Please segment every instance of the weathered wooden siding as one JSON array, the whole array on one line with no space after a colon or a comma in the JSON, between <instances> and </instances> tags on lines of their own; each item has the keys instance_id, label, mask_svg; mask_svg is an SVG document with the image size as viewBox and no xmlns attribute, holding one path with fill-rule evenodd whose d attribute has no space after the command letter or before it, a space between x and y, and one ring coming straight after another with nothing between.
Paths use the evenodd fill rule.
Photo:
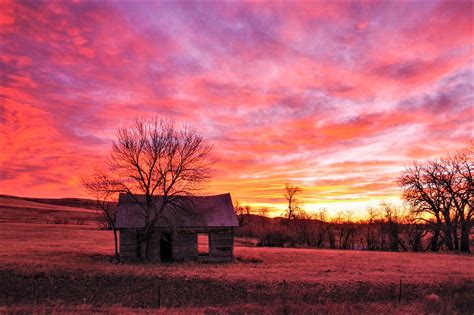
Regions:
<instances>
[{"instance_id":1,"label":"weathered wooden siding","mask_svg":"<svg viewBox=\"0 0 474 315\"><path fill-rule=\"evenodd\" d=\"M133 261L137 259L136 250L136 245L137 233L135 230L131 229L120 229L120 254L121 260L126 261Z\"/></svg>"},{"instance_id":2,"label":"weathered wooden siding","mask_svg":"<svg viewBox=\"0 0 474 315\"><path fill-rule=\"evenodd\" d=\"M139 259L137 255L137 242L138 234L135 229L120 229L120 236L119 241L120 254L121 260L126 261L135 261ZM142 242L139 247L140 249L140 255L142 258L147 257L149 261L160 261L160 234L158 231L153 233L147 247L146 242ZM146 252L147 252L148 250L148 256Z\"/></svg>"},{"instance_id":3,"label":"weathered wooden siding","mask_svg":"<svg viewBox=\"0 0 474 315\"><path fill-rule=\"evenodd\" d=\"M210 233L210 255L214 261L231 261L233 258L233 236L232 229L228 229L223 231L218 231Z\"/></svg>"},{"instance_id":4,"label":"weathered wooden siding","mask_svg":"<svg viewBox=\"0 0 474 315\"><path fill-rule=\"evenodd\" d=\"M195 232L185 231L179 231L174 234L174 238L172 241L173 259L177 261L193 261L197 260L198 252L197 234Z\"/></svg>"},{"instance_id":5,"label":"weathered wooden siding","mask_svg":"<svg viewBox=\"0 0 474 315\"><path fill-rule=\"evenodd\" d=\"M218 229L209 231L209 256L199 256L199 260L205 262L223 262L232 261L233 257L233 232L231 228L225 229Z\"/></svg>"},{"instance_id":6,"label":"weathered wooden siding","mask_svg":"<svg viewBox=\"0 0 474 315\"><path fill-rule=\"evenodd\" d=\"M172 242L172 259L177 261L223 262L232 261L233 257L233 246L234 240L232 228L190 228L186 229L182 229L171 234ZM136 249L137 231L133 229L120 229L120 256L123 261L135 261L138 259ZM148 257L148 261L160 261L160 242L161 232L170 232L162 229L156 229L153 233L147 249L144 241L140 246L141 252L141 257ZM198 240L197 233L209 233L209 255L198 256ZM145 254L148 249L148 255Z\"/></svg>"},{"instance_id":7,"label":"weathered wooden siding","mask_svg":"<svg viewBox=\"0 0 474 315\"><path fill-rule=\"evenodd\" d=\"M149 261L154 262L159 262L160 260L160 242L161 232L157 231L154 231L149 242L148 249L148 254L147 256Z\"/></svg>"}]
</instances>

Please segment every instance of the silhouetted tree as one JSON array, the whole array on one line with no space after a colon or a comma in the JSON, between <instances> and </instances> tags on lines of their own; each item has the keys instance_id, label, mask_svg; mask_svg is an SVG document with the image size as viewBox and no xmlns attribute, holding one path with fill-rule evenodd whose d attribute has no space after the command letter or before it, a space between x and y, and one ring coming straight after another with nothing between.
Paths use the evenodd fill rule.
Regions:
<instances>
[{"instance_id":1,"label":"silhouetted tree","mask_svg":"<svg viewBox=\"0 0 474 315\"><path fill-rule=\"evenodd\" d=\"M341 249L352 249L355 247L355 243L357 239L357 231L356 224L352 220L353 212L349 210L345 211L339 211L337 215L333 219L333 223L335 223L339 232L338 235L338 247Z\"/></svg>"},{"instance_id":2,"label":"silhouetted tree","mask_svg":"<svg viewBox=\"0 0 474 315\"><path fill-rule=\"evenodd\" d=\"M259 215L261 215L263 217L268 217L269 211L269 209L265 207L263 207L258 210Z\"/></svg>"},{"instance_id":3,"label":"silhouetted tree","mask_svg":"<svg viewBox=\"0 0 474 315\"><path fill-rule=\"evenodd\" d=\"M423 239L427 233L426 224L422 221L415 215L410 210L405 217L405 233L407 242L411 250L416 252L423 251Z\"/></svg>"},{"instance_id":4,"label":"silhouetted tree","mask_svg":"<svg viewBox=\"0 0 474 315\"><path fill-rule=\"evenodd\" d=\"M288 183L285 185L285 189L284 196L288 203L288 206L284 214L289 220L296 218L297 215L300 208L299 209L298 201L296 197L296 195L302 192L301 188L295 185Z\"/></svg>"},{"instance_id":5,"label":"silhouetted tree","mask_svg":"<svg viewBox=\"0 0 474 315\"><path fill-rule=\"evenodd\" d=\"M234 203L234 212L238 220L240 228L241 227L244 225L244 207L241 205L239 200L235 200Z\"/></svg>"},{"instance_id":6,"label":"silhouetted tree","mask_svg":"<svg viewBox=\"0 0 474 315\"><path fill-rule=\"evenodd\" d=\"M403 189L403 198L409 202L414 212L431 225L432 229L431 250L436 252L443 243L448 250L460 250L464 252L469 252L469 236L472 223L473 212L472 208L473 200L473 166L469 151L458 153L447 158L432 160L421 163L416 163L405 170L400 179L400 184ZM460 241L458 236L459 224L461 229ZM429 219L424 219L423 215L430 215Z\"/></svg>"},{"instance_id":7,"label":"silhouetted tree","mask_svg":"<svg viewBox=\"0 0 474 315\"><path fill-rule=\"evenodd\" d=\"M387 203L381 203L380 206L384 214L385 223L384 226L385 227L384 231L387 235L389 245L388 249L391 251L399 251L399 247L406 251L406 246L401 238L403 213L401 209Z\"/></svg>"},{"instance_id":8,"label":"silhouetted tree","mask_svg":"<svg viewBox=\"0 0 474 315\"><path fill-rule=\"evenodd\" d=\"M366 248L369 250L375 250L379 249L378 244L377 246L378 233L377 229L379 224L378 219L380 216L380 214L377 208L373 207L369 207L368 209L367 207L367 217L366 240Z\"/></svg>"},{"instance_id":9,"label":"silhouetted tree","mask_svg":"<svg viewBox=\"0 0 474 315\"><path fill-rule=\"evenodd\" d=\"M82 180L83 185L89 193L95 197L97 205L97 209L101 211L102 217L106 224L106 227L112 230L114 235L114 246L115 258L120 261L118 246L117 230L115 225L116 213L116 206L115 204L117 183L113 182L101 169L96 169L94 173L88 177L84 177Z\"/></svg>"},{"instance_id":10,"label":"silhouetted tree","mask_svg":"<svg viewBox=\"0 0 474 315\"><path fill-rule=\"evenodd\" d=\"M314 238L312 234L313 234L313 226L312 221L313 217L303 209L300 208L297 213L294 214L294 220L292 220L292 226L295 230L296 235L295 242L301 245L306 246L311 246Z\"/></svg>"},{"instance_id":11,"label":"silhouetted tree","mask_svg":"<svg viewBox=\"0 0 474 315\"><path fill-rule=\"evenodd\" d=\"M315 220L317 220L317 231L318 235L317 236L316 247L321 248L324 246L324 242L326 234L327 234L328 226L329 215L328 214L328 210L323 208L324 209L319 209L316 213L314 217Z\"/></svg>"},{"instance_id":12,"label":"silhouetted tree","mask_svg":"<svg viewBox=\"0 0 474 315\"><path fill-rule=\"evenodd\" d=\"M415 162L413 166L405 170L400 180L403 191L403 197L412 207L412 211L420 216L419 218L426 221L430 226L432 235L431 238L430 247L431 251L438 251L439 247L439 240L441 236L442 224L442 210L444 199L442 195L442 191L436 183L431 181L427 173L430 173L431 162L424 165L417 162ZM428 214L432 217L427 219L423 218L423 214Z\"/></svg>"},{"instance_id":13,"label":"silhouetted tree","mask_svg":"<svg viewBox=\"0 0 474 315\"><path fill-rule=\"evenodd\" d=\"M144 119L136 118L130 126L119 128L117 140L113 142L112 151L106 167L103 172L104 180L108 183L113 184L112 191L129 194L135 203L139 205L141 211L140 215L144 218L144 228L137 230L137 258L148 259L148 247L155 223L161 218L164 211L170 205L182 207L182 196L190 196L201 190L203 183L210 178L210 167L212 163L211 154L212 147L193 129L186 126L177 129L172 122L158 119ZM161 196L161 201L158 205L155 201L155 196ZM173 228L173 222L169 223Z\"/></svg>"},{"instance_id":14,"label":"silhouetted tree","mask_svg":"<svg viewBox=\"0 0 474 315\"><path fill-rule=\"evenodd\" d=\"M461 235L460 239L459 250L463 252L470 252L469 239L472 224L474 196L473 175L474 166L471 157L471 151L459 152L454 155L440 161L440 171L437 178L440 185L445 189L446 197L450 202L453 209L452 214L444 212L446 222L450 218L450 225L446 233L451 232L455 249L458 249L458 222L461 226Z\"/></svg>"}]
</instances>

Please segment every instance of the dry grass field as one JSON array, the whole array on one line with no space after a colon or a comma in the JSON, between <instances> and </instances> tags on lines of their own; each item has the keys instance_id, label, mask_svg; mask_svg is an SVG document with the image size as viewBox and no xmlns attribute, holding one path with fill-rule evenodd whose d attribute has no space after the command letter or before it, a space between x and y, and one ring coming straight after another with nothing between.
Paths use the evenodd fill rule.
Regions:
<instances>
[{"instance_id":1,"label":"dry grass field","mask_svg":"<svg viewBox=\"0 0 474 315\"><path fill-rule=\"evenodd\" d=\"M398 253L253 247L251 240L236 239L235 262L226 264L119 264L112 261L113 237L110 231L98 230L95 223L96 213L89 209L72 207L68 204L53 205L24 200L0 197L0 313L84 313L181 313L253 313L258 314L315 313L348 314L371 313L407 314L418 313L473 313L474 283L473 257L464 255L420 253ZM402 283L401 296L399 291L400 279Z\"/></svg>"},{"instance_id":2,"label":"dry grass field","mask_svg":"<svg viewBox=\"0 0 474 315\"><path fill-rule=\"evenodd\" d=\"M42 224L2 223L0 227L0 312L13 313L67 313L71 312L86 313L96 312L105 313L308 313L375 313L472 313L474 296L474 261L472 256L422 253L397 253L248 247L239 246L235 248L236 262L225 264L201 264L195 263L156 265L148 264L118 264L111 261L113 246L112 233L87 226ZM400 278L402 282L401 304L398 303Z\"/></svg>"},{"instance_id":3,"label":"dry grass field","mask_svg":"<svg viewBox=\"0 0 474 315\"><path fill-rule=\"evenodd\" d=\"M15 198L7 196L0 196L0 223L5 222L43 223L60 224L64 224L97 225L98 212L94 210L76 207L72 207L67 205L59 205L47 204Z\"/></svg>"}]
</instances>

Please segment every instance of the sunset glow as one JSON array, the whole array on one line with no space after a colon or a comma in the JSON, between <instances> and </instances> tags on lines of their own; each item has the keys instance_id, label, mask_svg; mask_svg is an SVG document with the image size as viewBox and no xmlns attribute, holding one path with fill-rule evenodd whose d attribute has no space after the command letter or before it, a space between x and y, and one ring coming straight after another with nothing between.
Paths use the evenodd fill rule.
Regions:
<instances>
[{"instance_id":1,"label":"sunset glow","mask_svg":"<svg viewBox=\"0 0 474 315\"><path fill-rule=\"evenodd\" d=\"M70 3L20 3L0 2L1 152L0 193L36 197L89 197L79 180L107 156L118 127L134 117L158 116L192 124L213 146L217 161L213 179L208 188L209 193L231 193L233 199L256 207L269 207L277 216L284 207L283 189L286 182L301 185L304 208L311 211L324 207L332 213L347 209L362 217L367 206L383 200L397 202L401 193L396 180L403 169L415 160L437 157L467 147L473 135L474 68L473 47L473 6L471 2L363 3L318 4L228 3Z\"/></svg>"}]
</instances>

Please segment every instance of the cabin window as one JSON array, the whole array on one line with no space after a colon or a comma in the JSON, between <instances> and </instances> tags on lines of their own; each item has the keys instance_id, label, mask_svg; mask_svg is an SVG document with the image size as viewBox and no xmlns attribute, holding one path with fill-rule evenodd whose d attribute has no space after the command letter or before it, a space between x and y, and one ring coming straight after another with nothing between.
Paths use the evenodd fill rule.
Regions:
<instances>
[{"instance_id":1,"label":"cabin window","mask_svg":"<svg viewBox=\"0 0 474 315\"><path fill-rule=\"evenodd\" d=\"M209 234L207 233L198 233L198 255L203 255L201 256L209 255Z\"/></svg>"}]
</instances>

